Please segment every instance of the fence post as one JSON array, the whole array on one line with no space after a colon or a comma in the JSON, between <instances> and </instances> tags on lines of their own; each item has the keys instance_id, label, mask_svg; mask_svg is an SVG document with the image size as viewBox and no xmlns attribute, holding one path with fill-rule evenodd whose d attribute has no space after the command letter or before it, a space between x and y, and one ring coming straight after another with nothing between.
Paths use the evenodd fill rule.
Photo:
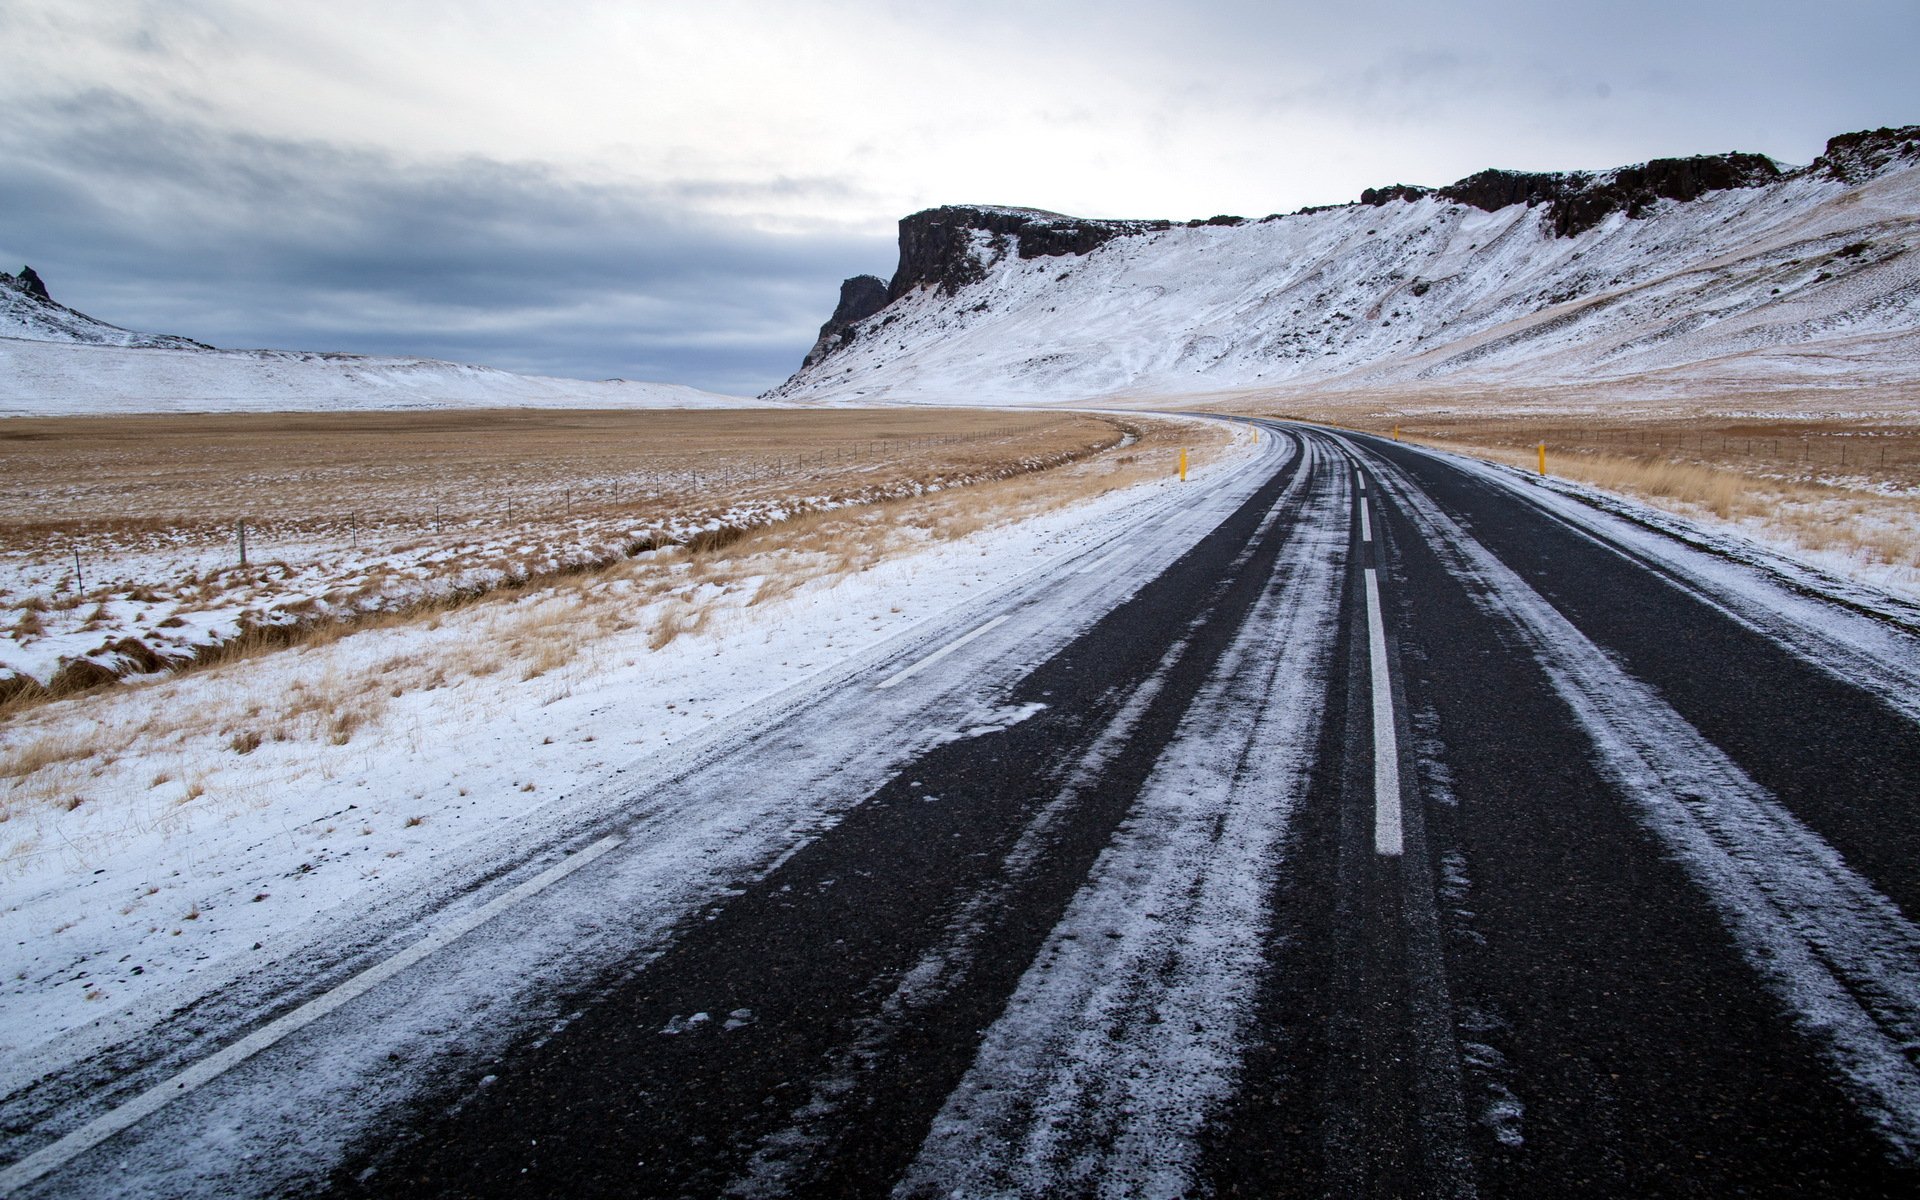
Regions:
<instances>
[{"instance_id":1,"label":"fence post","mask_svg":"<svg viewBox=\"0 0 1920 1200\"><path fill-rule=\"evenodd\" d=\"M237 523L237 534L240 568L244 569L247 565L246 554L246 528L244 519L240 519Z\"/></svg>"}]
</instances>

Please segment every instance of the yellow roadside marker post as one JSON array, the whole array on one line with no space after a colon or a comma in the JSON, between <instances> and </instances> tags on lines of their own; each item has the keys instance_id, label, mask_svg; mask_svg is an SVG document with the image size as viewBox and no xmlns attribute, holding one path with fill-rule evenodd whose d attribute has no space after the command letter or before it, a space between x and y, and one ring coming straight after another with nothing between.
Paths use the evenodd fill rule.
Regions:
<instances>
[{"instance_id":1,"label":"yellow roadside marker post","mask_svg":"<svg viewBox=\"0 0 1920 1200\"><path fill-rule=\"evenodd\" d=\"M1546 447L1544 441L1538 445L1538 474L1543 477L1547 474L1546 463Z\"/></svg>"},{"instance_id":2,"label":"yellow roadside marker post","mask_svg":"<svg viewBox=\"0 0 1920 1200\"><path fill-rule=\"evenodd\" d=\"M1400 440L1400 426L1396 423L1393 427L1393 440L1397 442Z\"/></svg>"},{"instance_id":3,"label":"yellow roadside marker post","mask_svg":"<svg viewBox=\"0 0 1920 1200\"><path fill-rule=\"evenodd\" d=\"M1179 455L1179 477L1181 482L1187 481L1187 462L1188 456L1186 448L1182 448Z\"/></svg>"}]
</instances>

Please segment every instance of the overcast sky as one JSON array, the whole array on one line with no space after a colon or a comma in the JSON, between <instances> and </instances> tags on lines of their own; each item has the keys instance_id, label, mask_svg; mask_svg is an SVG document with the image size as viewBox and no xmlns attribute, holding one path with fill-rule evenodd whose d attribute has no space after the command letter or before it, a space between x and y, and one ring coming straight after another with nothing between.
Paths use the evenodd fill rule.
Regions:
<instances>
[{"instance_id":1,"label":"overcast sky","mask_svg":"<svg viewBox=\"0 0 1920 1200\"><path fill-rule=\"evenodd\" d=\"M558 0L0 0L0 270L33 264L59 300L116 324L230 345L425 354L548 374L668 380L739 393L764 391L794 369L848 274L892 272L894 221L916 209L957 201L1019 204L1095 216L1255 215L1353 199L1363 187L1398 181L1443 184L1487 166L1564 170L1739 148L1804 164L1834 132L1920 122L1920 4L1907 0L1436 3L973 0L951 5L854 0L668 3Z\"/></svg>"}]
</instances>

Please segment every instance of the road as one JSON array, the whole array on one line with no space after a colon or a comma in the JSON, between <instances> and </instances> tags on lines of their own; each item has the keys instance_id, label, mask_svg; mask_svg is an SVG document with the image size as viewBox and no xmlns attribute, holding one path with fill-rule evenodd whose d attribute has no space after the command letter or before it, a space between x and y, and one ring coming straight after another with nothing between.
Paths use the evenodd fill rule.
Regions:
<instances>
[{"instance_id":1,"label":"road","mask_svg":"<svg viewBox=\"0 0 1920 1200\"><path fill-rule=\"evenodd\" d=\"M1145 512L1133 536L1040 566L840 677L757 711L704 752L621 784L617 810L444 910L397 956L376 947L270 1012L202 1016L253 1040L205 1070L152 1051L101 1097L76 1084L19 1135L38 1153L0 1176L17 1196L314 1193L360 1196L1166 1196L1919 1195L1920 1176L1920 643L1907 610L1880 611L1499 471L1353 433L1271 424L1255 462Z\"/></svg>"}]
</instances>

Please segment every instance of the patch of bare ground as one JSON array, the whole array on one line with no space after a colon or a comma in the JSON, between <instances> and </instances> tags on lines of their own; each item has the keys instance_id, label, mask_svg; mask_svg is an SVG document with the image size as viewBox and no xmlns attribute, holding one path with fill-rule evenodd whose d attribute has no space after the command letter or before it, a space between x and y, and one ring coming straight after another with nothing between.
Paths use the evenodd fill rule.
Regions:
<instances>
[{"instance_id":1,"label":"patch of bare ground","mask_svg":"<svg viewBox=\"0 0 1920 1200\"><path fill-rule=\"evenodd\" d=\"M1274 413L1388 436L1537 471L1539 446L1546 446L1548 474L1642 500L1688 517L1728 523L1788 549L1837 562L1882 585L1920 593L1920 407L1895 403L1859 403L1846 412L1841 401L1855 398L1824 392L1810 395L1721 396L1680 405L1664 402L1571 405L1564 396L1549 404L1533 397L1502 412L1486 397L1475 403L1412 403L1383 396L1366 405L1293 405Z\"/></svg>"},{"instance_id":2,"label":"patch of bare ground","mask_svg":"<svg viewBox=\"0 0 1920 1200\"><path fill-rule=\"evenodd\" d=\"M781 547L791 553L818 536L836 545L832 566L784 564L757 585L770 597L812 572L854 569L909 544L901 535L955 537L969 526L1167 469L1177 448L1161 423L1052 412L917 410L381 413L30 420L0 422L0 488L19 500L0 523L0 620L0 714L127 677L212 665L378 625L420 620L485 599L621 579L643 604L674 590L681 567L698 577ZM699 618L663 620L654 636L663 645ZM1222 435L1183 424L1197 449ZM243 519L250 560L238 564Z\"/></svg>"}]
</instances>

